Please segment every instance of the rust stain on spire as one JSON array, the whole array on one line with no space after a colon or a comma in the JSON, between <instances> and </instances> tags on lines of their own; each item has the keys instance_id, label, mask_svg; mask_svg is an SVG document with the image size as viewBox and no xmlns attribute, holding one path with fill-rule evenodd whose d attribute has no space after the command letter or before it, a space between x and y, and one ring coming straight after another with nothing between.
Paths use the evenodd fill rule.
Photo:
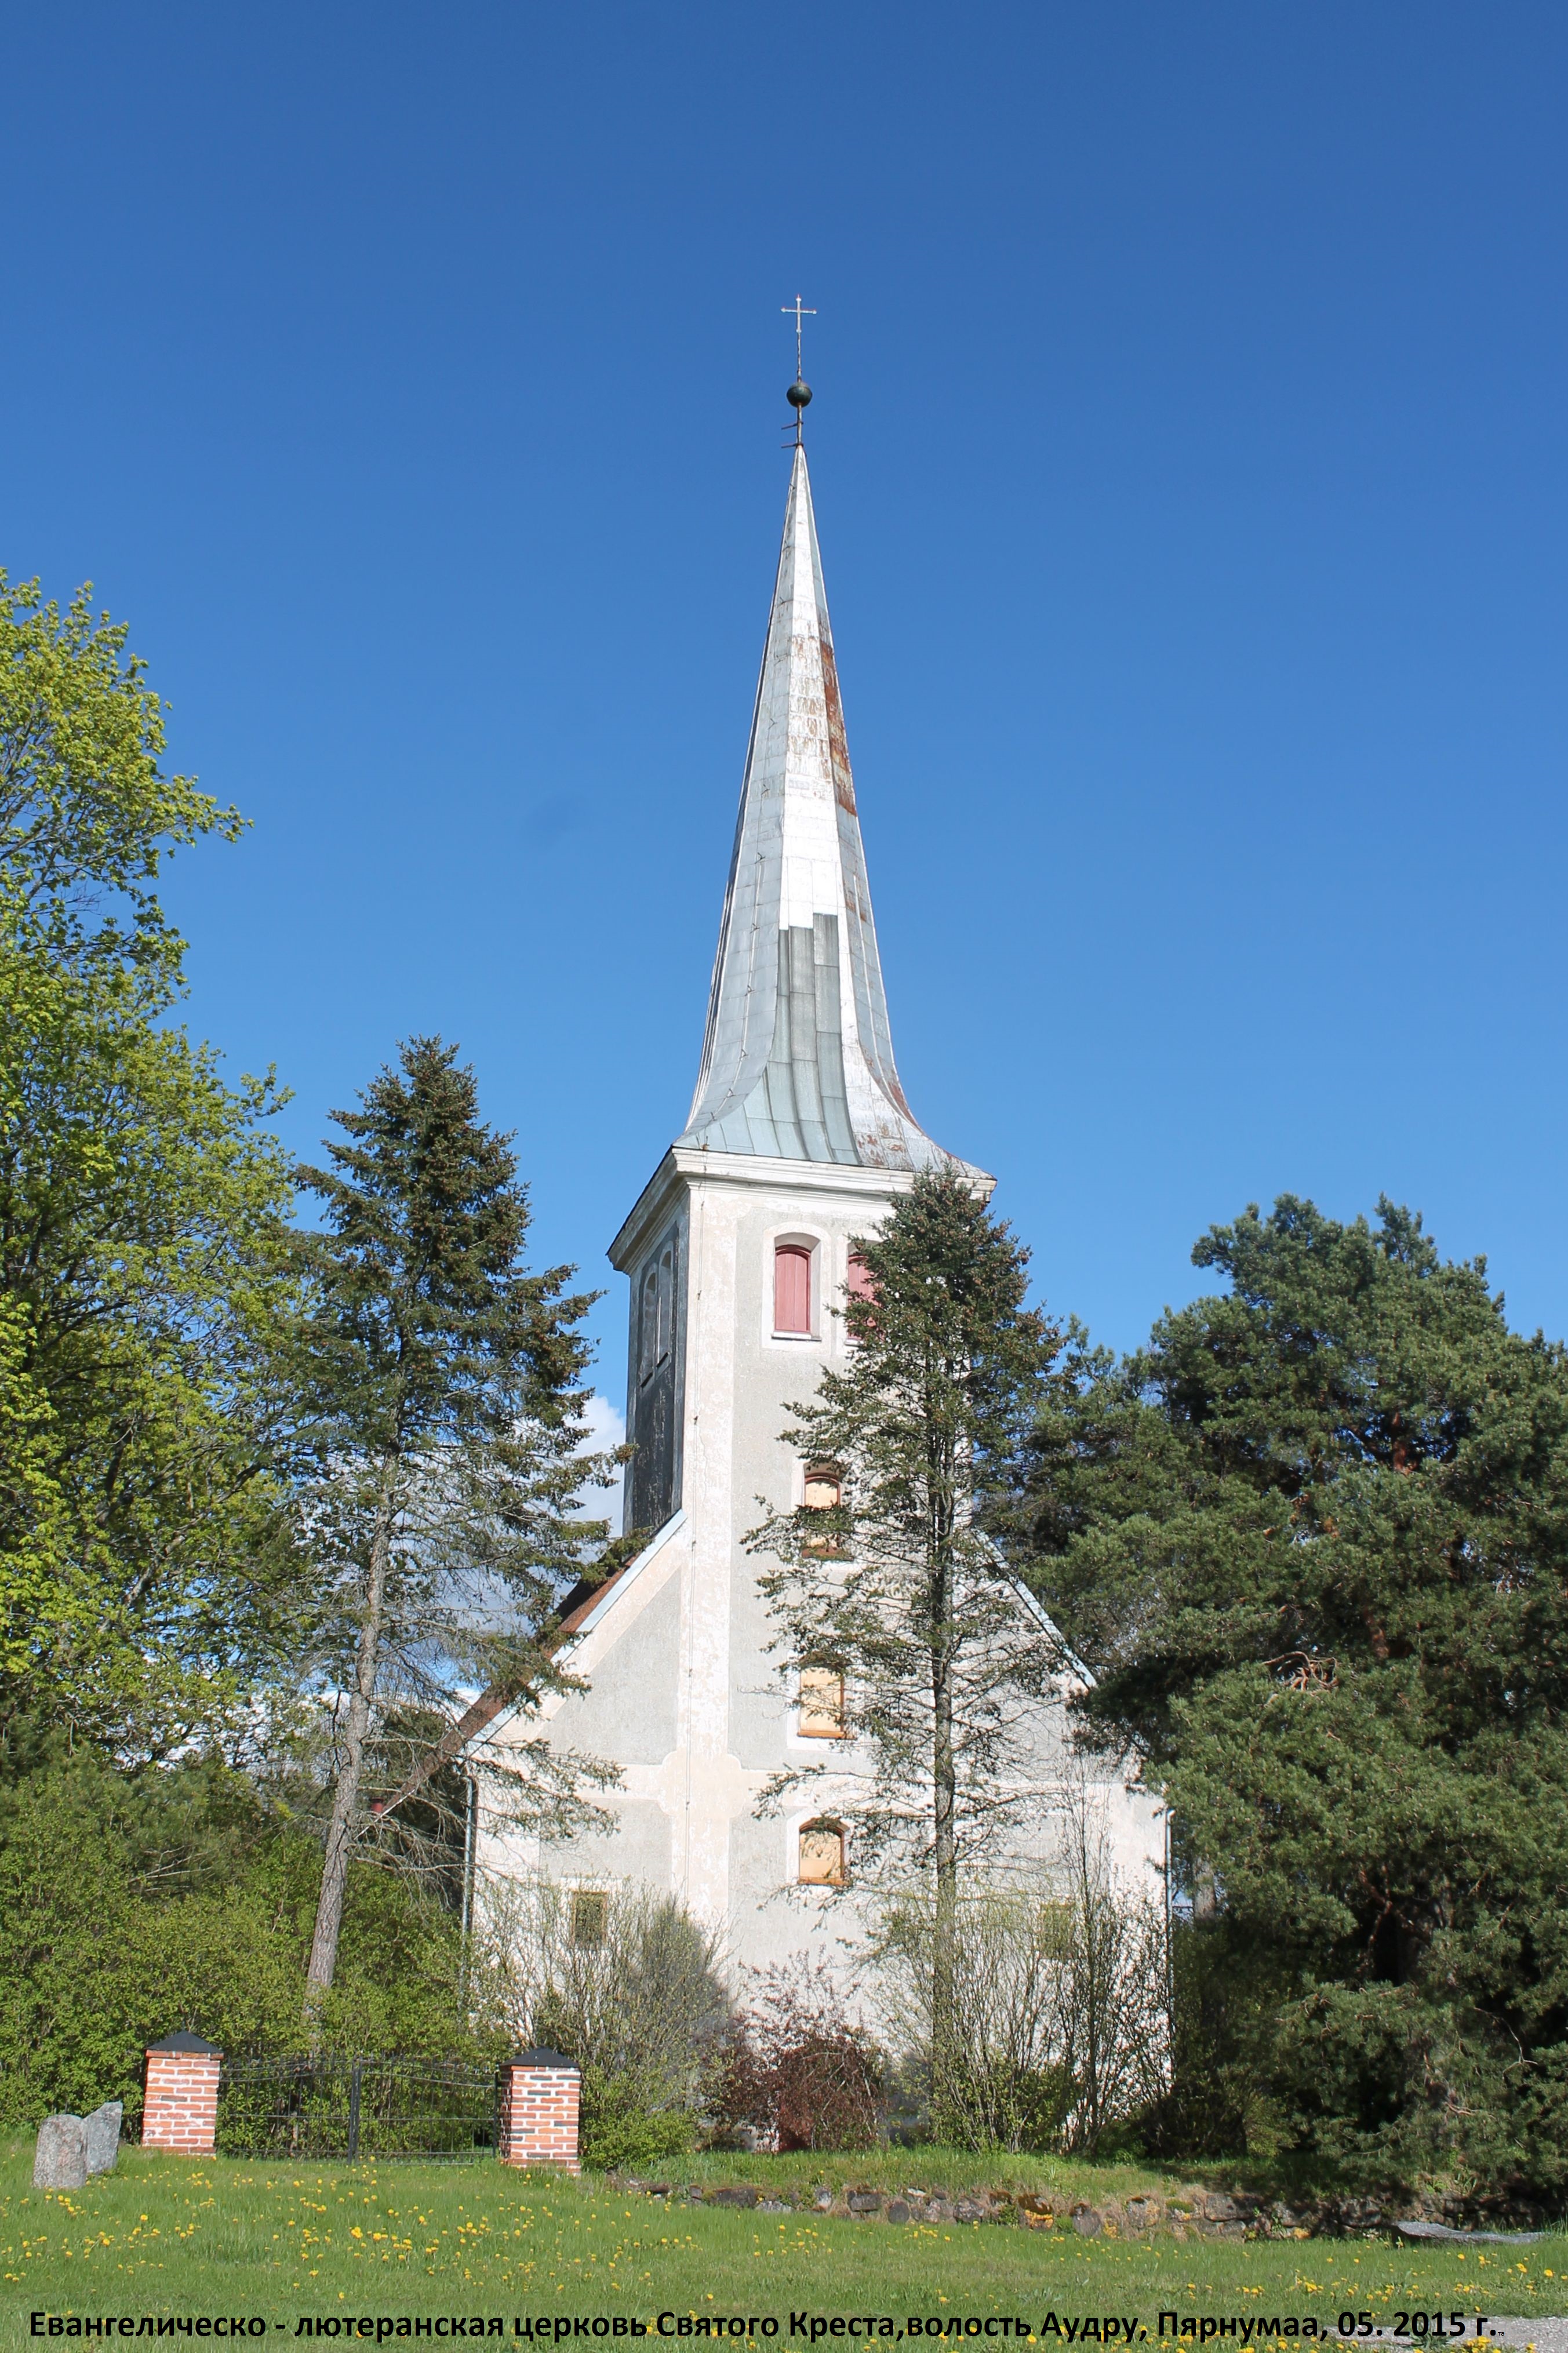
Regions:
<instances>
[{"instance_id":1,"label":"rust stain on spire","mask_svg":"<svg viewBox=\"0 0 1568 2353\"><path fill-rule=\"evenodd\" d=\"M926 1135L910 1110L895 1065L805 451L795 449L781 554L750 742L698 1086L682 1143L728 1152L901 1170L964 1166Z\"/></svg>"},{"instance_id":2,"label":"rust stain on spire","mask_svg":"<svg viewBox=\"0 0 1568 2353\"><path fill-rule=\"evenodd\" d=\"M828 732L829 751L836 798L839 807L851 816L858 815L842 703L831 638L824 628L820 647Z\"/></svg>"}]
</instances>

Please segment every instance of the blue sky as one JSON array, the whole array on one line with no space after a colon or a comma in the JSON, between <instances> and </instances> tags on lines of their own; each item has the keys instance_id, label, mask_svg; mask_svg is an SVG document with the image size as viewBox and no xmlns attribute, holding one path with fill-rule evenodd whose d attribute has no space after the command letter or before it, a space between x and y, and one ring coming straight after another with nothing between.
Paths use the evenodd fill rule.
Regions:
<instances>
[{"instance_id":1,"label":"blue sky","mask_svg":"<svg viewBox=\"0 0 1568 2353\"><path fill-rule=\"evenodd\" d=\"M1414 5L103 5L5 10L0 115L11 199L0 258L0 563L62 596L90 576L171 700L174 754L255 821L243 845L184 859L167 897L193 941L191 1022L245 1069L277 1063L301 1150L410 1030L458 1039L532 1180L540 1249L605 1280L603 1379L619 1396L623 1305L602 1250L686 1114L785 490L786 301L805 292L818 518L900 1067L918 1116L943 1143L994 1169L1048 1300L1121 1346L1198 1286L1187 1253L1202 1228L1288 1188L1350 1215L1385 1190L1419 1207L1450 1253L1488 1252L1517 1324L1568 1331L1564 1179L1565 113L1568 20L1560 7Z\"/></svg>"}]
</instances>

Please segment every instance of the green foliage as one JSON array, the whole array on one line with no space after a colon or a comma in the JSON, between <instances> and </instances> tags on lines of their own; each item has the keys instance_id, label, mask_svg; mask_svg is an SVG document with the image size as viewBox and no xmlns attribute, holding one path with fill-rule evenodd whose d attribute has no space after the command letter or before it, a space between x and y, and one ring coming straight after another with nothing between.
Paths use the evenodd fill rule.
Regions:
<instances>
[{"instance_id":1,"label":"green foliage","mask_svg":"<svg viewBox=\"0 0 1568 2353\"><path fill-rule=\"evenodd\" d=\"M1161 1320L1146 1350L1041 1421L1025 1505L1038 1591L1100 1679L1084 1714L1102 1738L1141 1740L1173 1800L1181 1866L1201 1917L1218 1917L1211 1956L1248 2005L1211 2053L1247 2137L1312 2151L1367 2182L1444 2175L1557 2197L1568 2178L1568 1370L1562 1347L1512 1334L1481 1263L1445 1263L1411 1214L1383 1202L1378 1224L1340 1225L1289 1198L1206 1235L1194 1254L1231 1287Z\"/></svg>"},{"instance_id":2,"label":"green foliage","mask_svg":"<svg viewBox=\"0 0 1568 2353\"><path fill-rule=\"evenodd\" d=\"M1058 2001L1064 1946L1059 1903L1042 1901L1042 1888L971 1879L962 1891L954 1925L958 1959L946 2032L938 2037L934 2017L935 1906L923 1890L904 1893L887 1907L878 1942L883 2000L900 2044L916 2063L905 2071L922 2128L942 2146L969 2149L1041 2150L1057 2148L1071 2099L1071 2081L1059 2061Z\"/></svg>"},{"instance_id":3,"label":"green foliage","mask_svg":"<svg viewBox=\"0 0 1568 2353\"><path fill-rule=\"evenodd\" d=\"M960 1177L922 1175L876 1234L857 1240L870 1295L847 1295L842 1310L854 1346L847 1370L824 1373L813 1400L794 1406L782 1442L798 1461L830 1467L842 1482L838 1505L773 1513L747 1540L776 1561L758 1580L775 1615L785 1677L802 1662L833 1664L846 1675L846 1731L866 1744L876 1770L847 1799L858 1876L886 1855L897 1879L981 1856L1035 1793L1020 1786L1009 1793L1008 1768L1020 1765L1020 1703L1039 1697L1059 1657L998 1560L981 1523L988 1490L1000 1482L1051 1381L1063 1335L1025 1304L1027 1255ZM810 1781L810 1771L783 1775L770 1796L782 1799Z\"/></svg>"},{"instance_id":4,"label":"green foliage","mask_svg":"<svg viewBox=\"0 0 1568 2353\"><path fill-rule=\"evenodd\" d=\"M852 1828L851 1869L859 1880L880 1873L896 1885L929 1874L934 1890L933 2035L945 2047L952 2034L958 1880L1036 1809L1040 1794L1031 1725L1061 1655L985 1534L984 1510L1059 1370L1063 1334L1025 1303L1027 1254L961 1176L946 1173L921 1175L874 1236L857 1239L868 1294L847 1296L842 1312L854 1345L846 1371L823 1374L814 1400L794 1406L782 1442L807 1465L824 1466L841 1484L836 1508L773 1512L747 1542L776 1561L757 1581L773 1614L785 1677L807 1664L837 1669L844 1680L844 1728L870 1760L868 1774L833 1778L833 1809ZM776 1774L763 1803L791 1804L831 1763Z\"/></svg>"},{"instance_id":5,"label":"green foliage","mask_svg":"<svg viewBox=\"0 0 1568 2353\"><path fill-rule=\"evenodd\" d=\"M277 1549L276 1496L265 1467L279 1407L267 1380L268 1341L286 1282L284 1161L259 1126L274 1104L268 1082L226 1087L209 1053L167 1018L182 991L183 942L166 923L152 887L170 849L214 831L232 839L239 820L162 768L163 712L119 626L93 618L85 589L65 612L0 576L0 1715L44 1704L141 1754L158 1753L228 1715L270 1656L287 1556Z\"/></svg>"},{"instance_id":6,"label":"green foliage","mask_svg":"<svg viewBox=\"0 0 1568 2353\"><path fill-rule=\"evenodd\" d=\"M945 2145L969 2148L1065 2149L1092 2157L1149 2108L1165 2088L1168 1995L1167 1940L1163 1906L1129 1888L1116 1872L1102 1802L1089 1788L1066 1785L1063 1822L1047 1863L985 1879L971 1873L962 1887L952 1926L957 1959L945 2029L936 2008L939 1912L923 1893L903 1893L887 1908L877 1940L882 2008L903 2049L915 2057L931 2136Z\"/></svg>"},{"instance_id":7,"label":"green foliage","mask_svg":"<svg viewBox=\"0 0 1568 2353\"><path fill-rule=\"evenodd\" d=\"M328 1168L301 1167L298 1179L321 1204L323 1228L297 1238L311 1299L301 1366L316 1472L304 1492L317 1567L344 1606L325 1610L330 1670L347 1689L364 1620L363 1596L378 1531L388 1542L383 1612L400 1646L431 1659L401 1698L444 1703L452 1677L549 1690L562 1680L542 1639L561 1593L581 1576L585 1546L605 1541L605 1526L573 1515L583 1487L608 1475L607 1462L582 1452L589 1345L580 1327L597 1293L570 1293L571 1267L531 1272L524 1262L530 1208L510 1143L479 1121L475 1078L439 1039L414 1039L366 1090L362 1109L333 1113L347 1140L328 1145Z\"/></svg>"},{"instance_id":8,"label":"green foliage","mask_svg":"<svg viewBox=\"0 0 1568 2353\"><path fill-rule=\"evenodd\" d=\"M496 1883L485 1892L480 1963L491 2014L512 2045L555 2047L577 2063L583 2076L582 2131L585 2162L595 2168L651 2162L693 2147L721 2069L729 2006L718 1975L717 1940L674 1899L626 1882L606 1887L592 1938L583 1937L572 1891L543 1879Z\"/></svg>"},{"instance_id":9,"label":"green foliage","mask_svg":"<svg viewBox=\"0 0 1568 2353\"><path fill-rule=\"evenodd\" d=\"M1200 1921L1177 1920L1171 1937L1171 2071L1164 2095L1152 2102L1140 2126L1140 2139L1151 2154L1163 2157L1219 2158L1241 2153L1267 2162L1283 2155L1293 2144L1288 2119L1269 2086L1269 2063L1281 2014L1296 1990L1291 1958L1221 1910Z\"/></svg>"},{"instance_id":10,"label":"green foliage","mask_svg":"<svg viewBox=\"0 0 1568 2353\"><path fill-rule=\"evenodd\" d=\"M229 2052L294 2049L320 1861L319 1848L260 1802L250 1782L220 1767L192 1767L121 1776L86 1754L26 1777L0 1798L0 2117L26 2125L56 2108L81 2111L112 2096L139 2111L142 2054L148 2043L189 2026ZM458 1939L454 1921L402 1879L363 1865L351 1874L339 1977L323 2025L328 2040L349 2048L451 2054L471 2040L458 1994Z\"/></svg>"},{"instance_id":11,"label":"green foliage","mask_svg":"<svg viewBox=\"0 0 1568 2353\"><path fill-rule=\"evenodd\" d=\"M608 1478L608 1461L582 1452L588 1345L579 1330L594 1295L568 1293L569 1267L531 1273L524 1261L530 1208L509 1141L481 1123L474 1076L438 1039L413 1039L365 1092L360 1110L334 1113L346 1140L329 1144L327 1168L301 1168L300 1182L321 1200L323 1227L297 1238L310 1309L300 1328L299 1381L307 1403L310 1467L299 1482L300 1541L315 1566L314 1668L326 1687L346 1694L331 1761L333 1792L310 1975L314 2001L331 1985L345 1869L366 1828L361 1788L373 1740L388 1755L392 1719L450 1715L452 1687L465 1680L525 1708L568 1683L550 1643L561 1597L607 1530L571 1515L583 1485ZM560 1834L594 1819L579 1786L614 1779L614 1767L561 1755L538 1737L479 1761L493 1784L491 1804L521 1824Z\"/></svg>"},{"instance_id":12,"label":"green foliage","mask_svg":"<svg viewBox=\"0 0 1568 2353\"><path fill-rule=\"evenodd\" d=\"M696 2148L699 2123L693 2112L685 2106L661 2107L652 2105L664 2087L638 2073L612 2072L591 2063L583 2069L580 2150L583 2165L595 2172L646 2167Z\"/></svg>"}]
</instances>

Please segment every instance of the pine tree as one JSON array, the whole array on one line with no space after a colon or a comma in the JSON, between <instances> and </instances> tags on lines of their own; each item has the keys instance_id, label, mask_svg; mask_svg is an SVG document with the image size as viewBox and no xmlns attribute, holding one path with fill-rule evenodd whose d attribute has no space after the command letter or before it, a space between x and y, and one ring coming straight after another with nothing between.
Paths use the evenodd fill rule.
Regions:
<instances>
[{"instance_id":1,"label":"pine tree","mask_svg":"<svg viewBox=\"0 0 1568 2353\"><path fill-rule=\"evenodd\" d=\"M549 1648L557 1601L606 1531L572 1515L584 1484L606 1480L609 1459L583 1453L587 1344L579 1328L594 1295L569 1293L570 1267L531 1272L523 1261L530 1208L510 1143L479 1121L474 1076L438 1039L414 1038L366 1089L358 1110L333 1113L346 1140L328 1144L329 1167L300 1169L300 1181L322 1204L321 1230L300 1237L300 1254L314 1297L303 1362L315 1461L300 1491L301 1538L320 1570L317 1654L342 1701L307 1997L314 2008L332 1981L349 1859L364 1832L367 1756L390 1757L398 1722L431 1710L449 1723L464 1681L526 1704L567 1683ZM511 1766L490 1769L510 1818L546 1832L582 1827L594 1812L583 1788L615 1777L593 1758L557 1757L537 1738L510 1750Z\"/></svg>"},{"instance_id":2,"label":"pine tree","mask_svg":"<svg viewBox=\"0 0 1568 2353\"><path fill-rule=\"evenodd\" d=\"M1382 1201L1377 1222L1342 1223L1288 1196L1204 1237L1193 1255L1228 1286L1161 1319L1146 1348L1041 1418L1024 1500L1037 1590L1098 1680L1083 1708L1109 1744L1138 1740L1168 1793L1194 1922L1181 1965L1214 2030L1177 2021L1188 2132L1222 2108L1258 2148L1310 2147L1377 2185L1449 2173L1555 2200L1568 2173L1568 1352L1510 1331L1483 1262L1445 1262L1411 1212Z\"/></svg>"},{"instance_id":3,"label":"pine tree","mask_svg":"<svg viewBox=\"0 0 1568 2353\"><path fill-rule=\"evenodd\" d=\"M833 1780L832 1797L852 1830L856 1876L930 1884L933 1915L932 2033L939 2053L951 2041L960 1874L984 1860L1041 1793L1031 1766L1030 1719L1062 1660L1058 1643L984 1533L987 1501L1005 1489L1009 1464L1060 1368L1064 1335L1026 1301L1027 1254L958 1176L921 1176L879 1232L856 1241L867 1282L843 1306L853 1350L847 1371L825 1373L814 1401L795 1407L783 1442L805 1464L830 1471L840 1490L837 1506L773 1514L749 1541L777 1562L758 1581L778 1618L785 1675L813 1664L843 1678L843 1733L863 1746L871 1772ZM775 1804L812 1777L784 1773L763 1801Z\"/></svg>"}]
</instances>

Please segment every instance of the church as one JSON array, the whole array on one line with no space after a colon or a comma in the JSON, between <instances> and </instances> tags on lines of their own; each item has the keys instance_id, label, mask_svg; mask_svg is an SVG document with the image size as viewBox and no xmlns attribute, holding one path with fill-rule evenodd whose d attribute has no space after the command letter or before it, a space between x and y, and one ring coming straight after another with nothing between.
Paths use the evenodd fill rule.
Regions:
<instances>
[{"instance_id":1,"label":"church","mask_svg":"<svg viewBox=\"0 0 1568 2353\"><path fill-rule=\"evenodd\" d=\"M761 1793L776 1774L830 1760L832 1772L857 1770L829 1675L809 1666L782 1676L746 1535L763 1516L758 1498L780 1508L837 1501L831 1468L790 1461L781 1440L791 1402L809 1396L847 1346L838 1305L858 1279L855 1246L922 1170L956 1169L988 1197L994 1180L932 1141L912 1114L896 1070L805 453L798 433L696 1087L689 1116L610 1244L609 1259L630 1283L626 1527L650 1532L640 1554L567 1615L563 1661L588 1686L547 1703L543 1728L552 1745L614 1760L623 1778L604 1800L614 1824L607 1833L542 1847L495 1829L481 1839L480 1871L490 1878L543 1873L565 1885L590 1925L596 1894L628 1879L672 1894L720 1935L732 1967L758 1967L838 1948L854 1900L854 1858L842 1830L803 1797L795 1811L758 1810ZM1163 1887L1164 1816L1150 1795L1117 1778L1097 1788L1108 1847L1128 1883L1158 1896ZM1068 1668L1035 1728L1041 1788L1068 1769L1067 1705L1078 1679ZM538 1718L515 1723L513 1738L538 1738Z\"/></svg>"}]
</instances>

